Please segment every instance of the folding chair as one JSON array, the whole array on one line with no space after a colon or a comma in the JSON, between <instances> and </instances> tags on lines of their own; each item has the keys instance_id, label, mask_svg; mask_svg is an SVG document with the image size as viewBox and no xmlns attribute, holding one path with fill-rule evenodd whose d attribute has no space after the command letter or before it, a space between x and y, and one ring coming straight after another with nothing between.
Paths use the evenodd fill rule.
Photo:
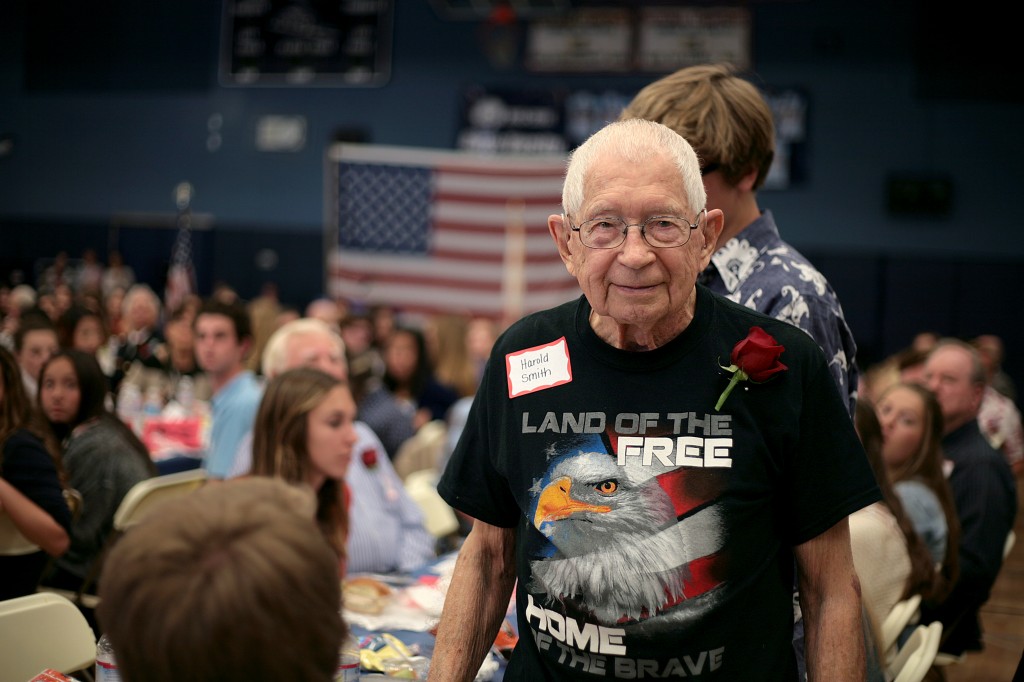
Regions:
<instances>
[{"instance_id":1,"label":"folding chair","mask_svg":"<svg viewBox=\"0 0 1024 682\"><path fill-rule=\"evenodd\" d=\"M98 605L99 597L91 593L102 567L102 561L106 554L123 533L165 502L193 491L204 485L208 478L206 471L201 468L154 477L141 481L133 486L120 502L113 519L113 529L104 544L104 548L82 585L77 592L43 586L39 590L63 595L81 607L93 609Z\"/></svg>"},{"instance_id":2,"label":"folding chair","mask_svg":"<svg viewBox=\"0 0 1024 682\"><path fill-rule=\"evenodd\" d=\"M895 656L899 637L906 627L916 621L919 617L919 607L922 598L920 594L914 594L906 599L896 603L882 622L880 635L883 659L888 662Z\"/></svg>"},{"instance_id":3,"label":"folding chair","mask_svg":"<svg viewBox=\"0 0 1024 682\"><path fill-rule=\"evenodd\" d=\"M65 674L88 669L95 662L96 642L93 631L79 609L67 599L59 595L47 593L37 593L0 602L0 682L25 682L49 667Z\"/></svg>"},{"instance_id":4,"label":"folding chair","mask_svg":"<svg viewBox=\"0 0 1024 682\"><path fill-rule=\"evenodd\" d=\"M941 622L936 621L928 625L919 625L900 649L888 667L888 673L893 682L921 682L935 661L943 628Z\"/></svg>"}]
</instances>

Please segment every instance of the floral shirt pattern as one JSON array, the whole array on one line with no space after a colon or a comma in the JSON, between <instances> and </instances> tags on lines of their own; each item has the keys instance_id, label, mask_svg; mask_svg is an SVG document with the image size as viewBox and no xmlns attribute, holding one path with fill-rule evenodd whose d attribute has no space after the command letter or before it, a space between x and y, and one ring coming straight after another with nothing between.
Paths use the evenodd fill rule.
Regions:
<instances>
[{"instance_id":1,"label":"floral shirt pattern","mask_svg":"<svg viewBox=\"0 0 1024 682\"><path fill-rule=\"evenodd\" d=\"M858 371L855 360L856 345L836 294L824 276L800 253L781 239L771 212L766 210L759 218L717 251L699 281L712 291L754 310L791 324L805 331L815 340L825 353L831 373L842 395L846 396L851 416L854 412L858 382Z\"/></svg>"},{"instance_id":2,"label":"floral shirt pattern","mask_svg":"<svg viewBox=\"0 0 1024 682\"><path fill-rule=\"evenodd\" d=\"M992 447L1003 453L1011 465L1015 465L1024 459L1024 429L1020 412L1012 400L1001 394L990 386L986 386L977 419L980 429Z\"/></svg>"}]
</instances>

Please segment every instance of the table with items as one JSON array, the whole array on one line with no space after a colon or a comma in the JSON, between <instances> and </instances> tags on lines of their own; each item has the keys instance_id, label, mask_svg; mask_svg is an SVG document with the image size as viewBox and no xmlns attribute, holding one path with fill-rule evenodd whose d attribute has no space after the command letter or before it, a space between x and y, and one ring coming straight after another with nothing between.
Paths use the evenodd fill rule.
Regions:
<instances>
[{"instance_id":1,"label":"table with items","mask_svg":"<svg viewBox=\"0 0 1024 682\"><path fill-rule=\"evenodd\" d=\"M343 584L343 615L358 643L360 666L363 679L385 680L390 678L425 680L433 651L436 629L457 556L453 551L410 575L358 574L347 576ZM518 639L513 595L499 634L475 678L476 682L501 682L507 658Z\"/></svg>"}]
</instances>

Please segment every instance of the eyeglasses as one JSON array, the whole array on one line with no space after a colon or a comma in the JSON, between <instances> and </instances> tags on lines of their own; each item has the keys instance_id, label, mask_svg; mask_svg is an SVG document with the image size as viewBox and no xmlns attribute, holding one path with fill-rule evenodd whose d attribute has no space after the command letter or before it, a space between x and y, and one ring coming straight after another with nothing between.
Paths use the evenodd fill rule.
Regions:
<instances>
[{"instance_id":1,"label":"eyeglasses","mask_svg":"<svg viewBox=\"0 0 1024 682\"><path fill-rule=\"evenodd\" d=\"M629 227L636 226L640 228L641 235L647 244L656 248L669 248L682 246L686 244L692 231L698 228L701 214L706 215L706 207L698 213L695 222L691 223L685 218L677 216L653 216L642 223L630 224L620 217L602 217L584 221L577 227L570 222L570 228L579 234L581 242L587 247L597 249L613 249L625 242Z\"/></svg>"},{"instance_id":2,"label":"eyeglasses","mask_svg":"<svg viewBox=\"0 0 1024 682\"><path fill-rule=\"evenodd\" d=\"M719 169L721 165L717 162L707 163L707 164L700 168L700 173L702 177Z\"/></svg>"}]
</instances>

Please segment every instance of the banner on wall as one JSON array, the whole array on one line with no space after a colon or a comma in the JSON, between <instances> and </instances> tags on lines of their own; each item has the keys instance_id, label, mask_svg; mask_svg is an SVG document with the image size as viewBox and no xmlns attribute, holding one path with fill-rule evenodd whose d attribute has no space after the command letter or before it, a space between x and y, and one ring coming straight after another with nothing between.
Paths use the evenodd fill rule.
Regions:
<instances>
[{"instance_id":1,"label":"banner on wall","mask_svg":"<svg viewBox=\"0 0 1024 682\"><path fill-rule=\"evenodd\" d=\"M483 155L454 151L356 144L336 144L327 153L328 292L359 305L383 304L414 313L458 312L510 321L524 314L566 302L580 294L576 280L567 273L547 230L547 216L560 211L565 155Z\"/></svg>"}]
</instances>

